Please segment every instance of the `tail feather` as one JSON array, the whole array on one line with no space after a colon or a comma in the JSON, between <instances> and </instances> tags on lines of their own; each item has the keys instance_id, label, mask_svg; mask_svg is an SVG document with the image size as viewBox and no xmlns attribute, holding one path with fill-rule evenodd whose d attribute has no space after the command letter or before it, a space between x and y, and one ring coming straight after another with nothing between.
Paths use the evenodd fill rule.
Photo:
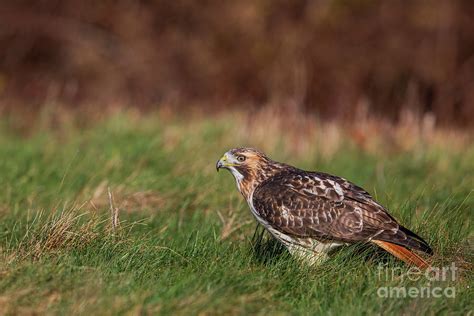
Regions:
<instances>
[{"instance_id":1,"label":"tail feather","mask_svg":"<svg viewBox=\"0 0 474 316\"><path fill-rule=\"evenodd\" d=\"M394 234L393 230L388 230L384 231L376 236L376 240L383 241L398 245L403 247L423 252L427 254L432 255L433 251L427 242L417 235L411 231L400 225L398 230Z\"/></svg>"},{"instance_id":2,"label":"tail feather","mask_svg":"<svg viewBox=\"0 0 474 316\"><path fill-rule=\"evenodd\" d=\"M425 260L410 250L402 246L392 243L384 241L378 240L372 240L372 242L403 261L408 264L414 265L423 270L429 268L430 266Z\"/></svg>"},{"instance_id":3,"label":"tail feather","mask_svg":"<svg viewBox=\"0 0 474 316\"><path fill-rule=\"evenodd\" d=\"M431 255L433 254L433 251L427 242L422 238L408 229L400 225L399 229L408 237L406 242L411 242L409 243L413 244L414 249L419 250Z\"/></svg>"}]
</instances>

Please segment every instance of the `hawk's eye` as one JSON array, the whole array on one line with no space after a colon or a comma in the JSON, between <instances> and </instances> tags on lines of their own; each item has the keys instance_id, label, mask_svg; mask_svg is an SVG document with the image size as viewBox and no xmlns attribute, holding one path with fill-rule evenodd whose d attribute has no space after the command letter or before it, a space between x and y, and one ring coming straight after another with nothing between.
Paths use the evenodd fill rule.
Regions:
<instances>
[{"instance_id":1,"label":"hawk's eye","mask_svg":"<svg viewBox=\"0 0 474 316\"><path fill-rule=\"evenodd\" d=\"M244 156L237 156L237 160L240 162L242 162L246 160L246 157Z\"/></svg>"}]
</instances>

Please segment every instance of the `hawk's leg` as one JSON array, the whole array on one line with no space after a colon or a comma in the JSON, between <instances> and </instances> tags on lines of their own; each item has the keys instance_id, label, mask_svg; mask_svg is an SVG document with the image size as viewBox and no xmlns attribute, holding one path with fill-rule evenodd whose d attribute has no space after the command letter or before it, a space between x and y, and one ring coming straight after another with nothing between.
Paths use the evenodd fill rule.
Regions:
<instances>
[{"instance_id":1,"label":"hawk's leg","mask_svg":"<svg viewBox=\"0 0 474 316\"><path fill-rule=\"evenodd\" d=\"M310 265L319 264L325 261L328 257L328 252L333 248L343 244L333 242L323 243L314 239L310 238L295 238L289 235L281 233L272 227L267 225L266 229L267 228L272 235L286 247L292 256L306 263L309 263Z\"/></svg>"},{"instance_id":2,"label":"hawk's leg","mask_svg":"<svg viewBox=\"0 0 474 316\"><path fill-rule=\"evenodd\" d=\"M287 247L291 255L298 260L299 260L310 265L318 265L322 263L328 259L328 255L326 251L316 251L297 245L289 245Z\"/></svg>"},{"instance_id":3,"label":"hawk's leg","mask_svg":"<svg viewBox=\"0 0 474 316\"><path fill-rule=\"evenodd\" d=\"M300 260L311 265L317 265L322 263L329 258L328 254L331 249L335 247L342 245L338 243L323 243L313 240L304 240L302 244L296 244L294 243L286 245L291 255Z\"/></svg>"}]
</instances>

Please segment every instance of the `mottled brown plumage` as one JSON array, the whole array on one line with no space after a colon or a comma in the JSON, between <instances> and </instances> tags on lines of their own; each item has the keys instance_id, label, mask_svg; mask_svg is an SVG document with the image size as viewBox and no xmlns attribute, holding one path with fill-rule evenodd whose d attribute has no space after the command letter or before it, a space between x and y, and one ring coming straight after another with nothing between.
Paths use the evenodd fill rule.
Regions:
<instances>
[{"instance_id":1,"label":"mottled brown plumage","mask_svg":"<svg viewBox=\"0 0 474 316\"><path fill-rule=\"evenodd\" d=\"M251 210L256 219L290 250L292 254L318 259L325 255L330 248L343 244L359 242L373 242L406 262L422 267L427 267L426 262L408 249L412 249L431 254L432 250L422 238L397 223L384 207L375 201L365 190L342 178L320 172L311 172L273 161L260 151L249 148L237 148L229 151L219 160L216 167L229 169L234 176L239 190L248 203Z\"/></svg>"}]
</instances>

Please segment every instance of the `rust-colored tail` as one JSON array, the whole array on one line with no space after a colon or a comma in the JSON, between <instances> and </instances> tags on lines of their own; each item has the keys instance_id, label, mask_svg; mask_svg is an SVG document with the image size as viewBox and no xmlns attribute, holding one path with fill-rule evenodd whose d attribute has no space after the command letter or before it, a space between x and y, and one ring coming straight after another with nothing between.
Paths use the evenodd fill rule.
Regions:
<instances>
[{"instance_id":1,"label":"rust-colored tail","mask_svg":"<svg viewBox=\"0 0 474 316\"><path fill-rule=\"evenodd\" d=\"M372 242L390 253L396 257L409 264L414 265L423 270L424 270L431 266L422 258L410 250L402 246L388 242L379 240L372 240Z\"/></svg>"}]
</instances>

